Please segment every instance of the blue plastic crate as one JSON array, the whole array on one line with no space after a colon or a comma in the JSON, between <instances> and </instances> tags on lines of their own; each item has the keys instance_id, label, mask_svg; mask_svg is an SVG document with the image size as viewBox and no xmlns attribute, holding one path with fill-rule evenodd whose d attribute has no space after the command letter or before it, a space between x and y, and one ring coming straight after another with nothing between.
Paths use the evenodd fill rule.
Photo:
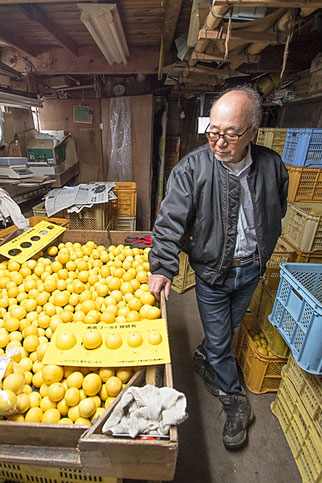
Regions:
<instances>
[{"instance_id":1,"label":"blue plastic crate","mask_svg":"<svg viewBox=\"0 0 322 483\"><path fill-rule=\"evenodd\" d=\"M298 365L307 372L314 374L322 374L322 264L280 263L280 281L272 313L269 317L270 321L278 330L291 350L294 358Z\"/></svg>"},{"instance_id":2,"label":"blue plastic crate","mask_svg":"<svg viewBox=\"0 0 322 483\"><path fill-rule=\"evenodd\" d=\"M301 129L291 128L293 129L288 129L285 142L282 158L285 163L295 166L308 167L315 167L322 168L322 129L308 129L310 128Z\"/></svg>"}]
</instances>

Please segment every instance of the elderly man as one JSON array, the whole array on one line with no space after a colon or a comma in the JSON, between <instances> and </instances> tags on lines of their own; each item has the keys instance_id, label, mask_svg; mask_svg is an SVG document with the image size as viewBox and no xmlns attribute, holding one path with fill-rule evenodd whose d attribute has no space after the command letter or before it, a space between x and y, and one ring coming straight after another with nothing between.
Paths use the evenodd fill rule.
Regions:
<instances>
[{"instance_id":1,"label":"elderly man","mask_svg":"<svg viewBox=\"0 0 322 483\"><path fill-rule=\"evenodd\" d=\"M270 257L281 232L281 220L285 214L287 203L288 175L279 155L268 148L251 144L257 133L261 118L261 105L259 95L249 87L239 87L226 92L213 104L210 115L210 123L206 131L208 142L185 156L171 172L165 196L153 230L153 247L149 254L152 275L149 280L150 291L157 297L163 287L168 298L172 277L178 273L178 255L181 250L188 252L190 263L196 273L196 293L199 311L205 337L194 353L193 369L201 376L208 391L218 397L227 416L223 431L223 442L227 449L240 449L247 440L247 427L255 418L239 379L232 347L233 336L241 325L252 295Z\"/></svg>"}]
</instances>

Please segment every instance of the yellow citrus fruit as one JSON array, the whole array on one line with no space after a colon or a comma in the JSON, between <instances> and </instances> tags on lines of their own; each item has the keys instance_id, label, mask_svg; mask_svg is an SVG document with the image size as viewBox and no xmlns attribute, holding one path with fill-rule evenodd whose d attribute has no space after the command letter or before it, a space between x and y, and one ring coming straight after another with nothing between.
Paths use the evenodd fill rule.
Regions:
<instances>
[{"instance_id":1,"label":"yellow citrus fruit","mask_svg":"<svg viewBox=\"0 0 322 483\"><path fill-rule=\"evenodd\" d=\"M69 292L65 291L66 292L55 292L53 296L53 301L54 305L58 306L63 307L68 304L70 295Z\"/></svg>"},{"instance_id":2,"label":"yellow citrus fruit","mask_svg":"<svg viewBox=\"0 0 322 483\"><path fill-rule=\"evenodd\" d=\"M60 412L55 408L50 408L52 409L47 409L44 413L42 417L42 422L45 423L58 423L60 419Z\"/></svg>"},{"instance_id":3,"label":"yellow citrus fruit","mask_svg":"<svg viewBox=\"0 0 322 483\"><path fill-rule=\"evenodd\" d=\"M29 409L30 405L30 403L29 398L27 394L21 393L22 394L18 394L17 397L16 407L19 413L23 413L27 411Z\"/></svg>"},{"instance_id":4,"label":"yellow citrus fruit","mask_svg":"<svg viewBox=\"0 0 322 483\"><path fill-rule=\"evenodd\" d=\"M123 384L128 382L132 376L133 372L132 369L128 368L121 368L117 370L116 375L121 381Z\"/></svg>"},{"instance_id":5,"label":"yellow citrus fruit","mask_svg":"<svg viewBox=\"0 0 322 483\"><path fill-rule=\"evenodd\" d=\"M42 397L43 398L48 395L48 387L50 387L46 384L44 383L40 386L39 391L39 392Z\"/></svg>"},{"instance_id":6,"label":"yellow citrus fruit","mask_svg":"<svg viewBox=\"0 0 322 483\"><path fill-rule=\"evenodd\" d=\"M116 397L121 391L122 389L122 381L117 377L115 376L113 376L109 378L105 384L107 395L108 393L108 396Z\"/></svg>"},{"instance_id":7,"label":"yellow citrus fruit","mask_svg":"<svg viewBox=\"0 0 322 483\"><path fill-rule=\"evenodd\" d=\"M150 320L156 319L160 318L161 314L161 312L159 308L155 306L151 306L147 314L147 318Z\"/></svg>"},{"instance_id":8,"label":"yellow citrus fruit","mask_svg":"<svg viewBox=\"0 0 322 483\"><path fill-rule=\"evenodd\" d=\"M136 348L142 345L143 341L142 335L136 332L131 332L133 333L129 333L127 337L127 342L130 347L135 348Z\"/></svg>"},{"instance_id":9,"label":"yellow citrus fruit","mask_svg":"<svg viewBox=\"0 0 322 483\"><path fill-rule=\"evenodd\" d=\"M51 320L49 315L47 315L44 313L40 313L38 317L38 327L42 328L47 329L50 325Z\"/></svg>"},{"instance_id":10,"label":"yellow citrus fruit","mask_svg":"<svg viewBox=\"0 0 322 483\"><path fill-rule=\"evenodd\" d=\"M43 412L40 408L41 407L31 407L27 412L25 416L25 421L28 422L42 422Z\"/></svg>"},{"instance_id":11,"label":"yellow citrus fruit","mask_svg":"<svg viewBox=\"0 0 322 483\"><path fill-rule=\"evenodd\" d=\"M129 312L126 317L127 322L133 322L141 320L141 318L140 314L136 311L133 310Z\"/></svg>"},{"instance_id":12,"label":"yellow citrus fruit","mask_svg":"<svg viewBox=\"0 0 322 483\"><path fill-rule=\"evenodd\" d=\"M33 364L31 360L27 357L23 357L19 362L19 366L25 371L30 371L32 368Z\"/></svg>"},{"instance_id":13,"label":"yellow citrus fruit","mask_svg":"<svg viewBox=\"0 0 322 483\"><path fill-rule=\"evenodd\" d=\"M84 399L80 401L79 406L79 410L80 416L84 418L88 418L92 416L95 412L97 407L94 399L89 397Z\"/></svg>"},{"instance_id":14,"label":"yellow citrus fruit","mask_svg":"<svg viewBox=\"0 0 322 483\"><path fill-rule=\"evenodd\" d=\"M75 405L77 406L70 407L68 411L68 418L72 420L73 422L77 421L75 420L80 417L79 410L79 405Z\"/></svg>"},{"instance_id":15,"label":"yellow citrus fruit","mask_svg":"<svg viewBox=\"0 0 322 483\"><path fill-rule=\"evenodd\" d=\"M92 423L95 419L96 419L100 418L104 413L105 412L105 408L100 407L98 408L97 408L95 412L91 418Z\"/></svg>"},{"instance_id":16,"label":"yellow citrus fruit","mask_svg":"<svg viewBox=\"0 0 322 483\"><path fill-rule=\"evenodd\" d=\"M87 396L93 396L97 394L100 390L102 385L102 383L101 379L99 375L95 373L90 373L84 377L83 384L82 382L82 387L84 391Z\"/></svg>"},{"instance_id":17,"label":"yellow citrus fruit","mask_svg":"<svg viewBox=\"0 0 322 483\"><path fill-rule=\"evenodd\" d=\"M37 392L36 391L32 391L29 395L30 407L39 407L40 405L41 399L42 399L41 395Z\"/></svg>"},{"instance_id":18,"label":"yellow citrus fruit","mask_svg":"<svg viewBox=\"0 0 322 483\"><path fill-rule=\"evenodd\" d=\"M29 335L24 339L23 343L23 347L24 347L26 351L31 352L36 351L36 350L39 345L39 337L36 335Z\"/></svg>"},{"instance_id":19,"label":"yellow citrus fruit","mask_svg":"<svg viewBox=\"0 0 322 483\"><path fill-rule=\"evenodd\" d=\"M59 424L73 424L73 421L67 417L63 417L65 418L60 419Z\"/></svg>"},{"instance_id":20,"label":"yellow citrus fruit","mask_svg":"<svg viewBox=\"0 0 322 483\"><path fill-rule=\"evenodd\" d=\"M105 383L110 377L114 376L114 369L110 368L100 368L98 373L102 381L103 382Z\"/></svg>"},{"instance_id":21,"label":"yellow citrus fruit","mask_svg":"<svg viewBox=\"0 0 322 483\"><path fill-rule=\"evenodd\" d=\"M7 318L6 319L4 322L4 327L8 332L12 332L18 330L20 325L20 323L19 319L9 316L11 317Z\"/></svg>"},{"instance_id":22,"label":"yellow citrus fruit","mask_svg":"<svg viewBox=\"0 0 322 483\"><path fill-rule=\"evenodd\" d=\"M82 386L84 375L79 371L73 371L67 378L67 384L69 388L75 388L80 389Z\"/></svg>"},{"instance_id":23,"label":"yellow citrus fruit","mask_svg":"<svg viewBox=\"0 0 322 483\"><path fill-rule=\"evenodd\" d=\"M56 347L61 350L68 350L75 346L77 340L75 335L72 331L68 330L64 330L57 335L55 343L56 343Z\"/></svg>"},{"instance_id":24,"label":"yellow citrus fruit","mask_svg":"<svg viewBox=\"0 0 322 483\"><path fill-rule=\"evenodd\" d=\"M58 251L58 248L55 246L51 246L49 247L48 247L47 251L48 255L53 256L57 255Z\"/></svg>"},{"instance_id":25,"label":"yellow citrus fruit","mask_svg":"<svg viewBox=\"0 0 322 483\"><path fill-rule=\"evenodd\" d=\"M138 298L134 297L128 301L128 306L131 311L139 311L142 305L141 301Z\"/></svg>"},{"instance_id":26,"label":"yellow citrus fruit","mask_svg":"<svg viewBox=\"0 0 322 483\"><path fill-rule=\"evenodd\" d=\"M51 401L56 402L60 401L63 398L65 394L65 390L63 384L59 382L56 382L48 386L48 396Z\"/></svg>"},{"instance_id":27,"label":"yellow citrus fruit","mask_svg":"<svg viewBox=\"0 0 322 483\"><path fill-rule=\"evenodd\" d=\"M46 365L42 370L43 379L44 383L49 385L55 382L60 382L63 377L63 371L62 367L55 365Z\"/></svg>"},{"instance_id":28,"label":"yellow citrus fruit","mask_svg":"<svg viewBox=\"0 0 322 483\"><path fill-rule=\"evenodd\" d=\"M31 394L32 390L31 386L29 384L25 384L22 390L22 393L29 394L27 395Z\"/></svg>"},{"instance_id":29,"label":"yellow citrus fruit","mask_svg":"<svg viewBox=\"0 0 322 483\"><path fill-rule=\"evenodd\" d=\"M89 349L95 349L99 347L102 343L102 337L100 332L96 330L87 330L84 334L82 338L82 341L84 348Z\"/></svg>"},{"instance_id":30,"label":"yellow citrus fruit","mask_svg":"<svg viewBox=\"0 0 322 483\"><path fill-rule=\"evenodd\" d=\"M57 286L56 279L53 277L46 277L43 284L44 285L44 289L45 291L50 293L54 291L55 290Z\"/></svg>"},{"instance_id":31,"label":"yellow citrus fruit","mask_svg":"<svg viewBox=\"0 0 322 483\"><path fill-rule=\"evenodd\" d=\"M114 402L115 398L115 397L110 396L106 399L105 404L105 409L109 408L112 403Z\"/></svg>"},{"instance_id":32,"label":"yellow citrus fruit","mask_svg":"<svg viewBox=\"0 0 322 483\"><path fill-rule=\"evenodd\" d=\"M105 341L106 347L112 350L118 349L122 344L122 337L118 334L108 334L106 337Z\"/></svg>"},{"instance_id":33,"label":"yellow citrus fruit","mask_svg":"<svg viewBox=\"0 0 322 483\"><path fill-rule=\"evenodd\" d=\"M40 407L44 413L47 409L56 408L56 403L50 400L48 396L44 396L41 401L40 403Z\"/></svg>"},{"instance_id":34,"label":"yellow citrus fruit","mask_svg":"<svg viewBox=\"0 0 322 483\"><path fill-rule=\"evenodd\" d=\"M155 297L149 292L143 292L141 296L140 297L140 301L141 301L143 305L153 305L155 302Z\"/></svg>"},{"instance_id":35,"label":"yellow citrus fruit","mask_svg":"<svg viewBox=\"0 0 322 483\"><path fill-rule=\"evenodd\" d=\"M33 386L37 387L35 388L40 388L43 383L42 373L41 369L34 374L34 375L32 379Z\"/></svg>"},{"instance_id":36,"label":"yellow citrus fruit","mask_svg":"<svg viewBox=\"0 0 322 483\"><path fill-rule=\"evenodd\" d=\"M43 361L42 360L48 348L48 342L43 342L37 347L36 351L37 357L39 361Z\"/></svg>"},{"instance_id":37,"label":"yellow citrus fruit","mask_svg":"<svg viewBox=\"0 0 322 483\"><path fill-rule=\"evenodd\" d=\"M114 323L115 321L115 315L110 311L106 311L100 314L100 322L110 323Z\"/></svg>"},{"instance_id":38,"label":"yellow citrus fruit","mask_svg":"<svg viewBox=\"0 0 322 483\"><path fill-rule=\"evenodd\" d=\"M85 426L83 425L90 426L91 424L91 423L90 419L85 418L81 417L80 417L76 419L74 423L76 425Z\"/></svg>"},{"instance_id":39,"label":"yellow citrus fruit","mask_svg":"<svg viewBox=\"0 0 322 483\"><path fill-rule=\"evenodd\" d=\"M62 416L67 416L68 412L68 411L70 408L67 404L65 400L65 398L64 398L57 402L57 406L56 406Z\"/></svg>"},{"instance_id":40,"label":"yellow citrus fruit","mask_svg":"<svg viewBox=\"0 0 322 483\"><path fill-rule=\"evenodd\" d=\"M8 332L2 332L4 333L0 333L0 348L2 348L6 347L10 340Z\"/></svg>"},{"instance_id":41,"label":"yellow citrus fruit","mask_svg":"<svg viewBox=\"0 0 322 483\"><path fill-rule=\"evenodd\" d=\"M17 394L21 391L25 382L25 379L24 372L21 368L21 372L17 373L12 373L5 378L3 382L3 389L5 390L9 390Z\"/></svg>"},{"instance_id":42,"label":"yellow citrus fruit","mask_svg":"<svg viewBox=\"0 0 322 483\"><path fill-rule=\"evenodd\" d=\"M65 265L70 259L69 252L60 250L57 256L57 259L61 264Z\"/></svg>"},{"instance_id":43,"label":"yellow citrus fruit","mask_svg":"<svg viewBox=\"0 0 322 483\"><path fill-rule=\"evenodd\" d=\"M69 407L77 405L80 401L80 396L79 389L78 389L74 387L71 387L66 390L64 398L66 403Z\"/></svg>"}]
</instances>

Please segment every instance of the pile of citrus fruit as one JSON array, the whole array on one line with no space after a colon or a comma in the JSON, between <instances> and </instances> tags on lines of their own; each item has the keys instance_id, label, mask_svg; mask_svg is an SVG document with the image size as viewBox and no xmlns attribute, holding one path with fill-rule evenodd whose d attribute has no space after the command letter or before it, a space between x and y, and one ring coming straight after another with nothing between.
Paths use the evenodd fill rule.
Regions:
<instances>
[{"instance_id":1,"label":"pile of citrus fruit","mask_svg":"<svg viewBox=\"0 0 322 483\"><path fill-rule=\"evenodd\" d=\"M8 397L0 398L0 415L6 413L1 404L2 399L8 401L9 395L18 412L7 415L7 419L17 421L75 424L88 424L103 413L119 393L134 373L134 368L85 368L44 365L42 361L54 332L59 324L70 322L81 322L85 324L138 322L143 319L157 319L162 315L154 297L148 290L149 265L148 260L148 249L130 248L123 245L105 247L90 241L84 244L68 242L49 247L45 254L41 252L33 258L22 264L12 260L0 263L0 356L10 356L17 367L8 365L5 378L0 381L0 393ZM96 341L87 341L95 345Z\"/></svg>"},{"instance_id":2,"label":"pile of citrus fruit","mask_svg":"<svg viewBox=\"0 0 322 483\"><path fill-rule=\"evenodd\" d=\"M274 356L273 352L272 352L264 333L262 331L258 332L252 329L248 331L254 343L259 354L263 355L264 356Z\"/></svg>"}]
</instances>

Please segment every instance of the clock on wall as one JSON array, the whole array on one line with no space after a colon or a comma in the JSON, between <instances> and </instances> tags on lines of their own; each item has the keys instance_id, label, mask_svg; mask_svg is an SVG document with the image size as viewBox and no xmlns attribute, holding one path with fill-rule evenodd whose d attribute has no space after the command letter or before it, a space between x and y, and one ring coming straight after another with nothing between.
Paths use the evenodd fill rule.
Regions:
<instances>
[{"instance_id":1,"label":"clock on wall","mask_svg":"<svg viewBox=\"0 0 322 483\"><path fill-rule=\"evenodd\" d=\"M125 91L125 86L121 84L116 84L113 88L113 94L116 96L120 96L124 95Z\"/></svg>"}]
</instances>

